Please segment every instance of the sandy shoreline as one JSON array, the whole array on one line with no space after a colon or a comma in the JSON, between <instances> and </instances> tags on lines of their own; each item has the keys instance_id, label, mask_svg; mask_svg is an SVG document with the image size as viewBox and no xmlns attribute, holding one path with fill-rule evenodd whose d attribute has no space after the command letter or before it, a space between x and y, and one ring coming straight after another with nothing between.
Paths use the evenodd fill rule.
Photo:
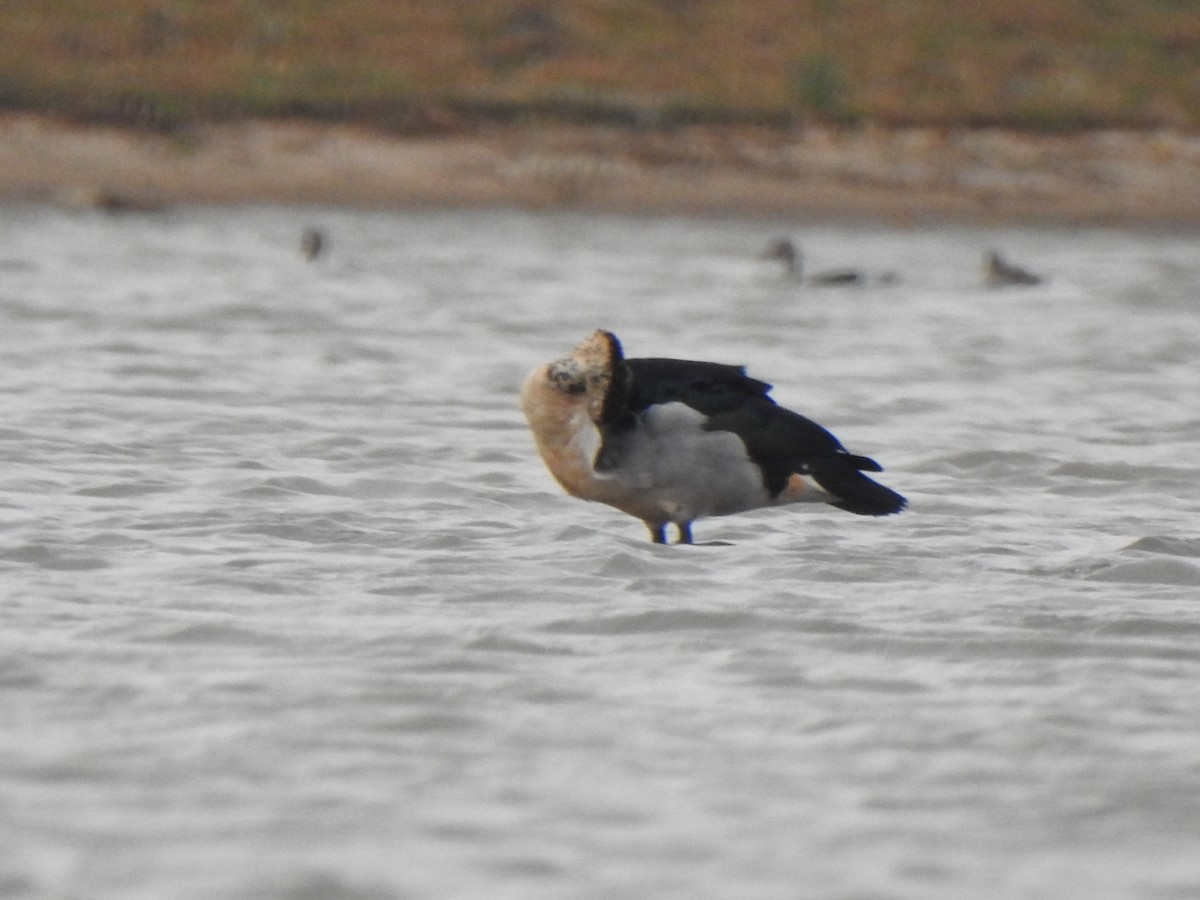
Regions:
<instances>
[{"instance_id":1,"label":"sandy shoreline","mask_svg":"<svg viewBox=\"0 0 1200 900\"><path fill-rule=\"evenodd\" d=\"M0 117L0 202L129 203L133 205L259 203L318 204L379 207L516 205L685 214L733 214L812 218L859 218L903 222L930 219L994 222L1200 225L1200 136L1173 132L1098 131L1064 136L1030 135L994 130L804 128L788 132L734 128L702 128L661 131L547 125L492 129L416 138L304 121L255 121L198 126L182 138L103 127L82 127L43 117L10 113Z\"/></svg>"}]
</instances>

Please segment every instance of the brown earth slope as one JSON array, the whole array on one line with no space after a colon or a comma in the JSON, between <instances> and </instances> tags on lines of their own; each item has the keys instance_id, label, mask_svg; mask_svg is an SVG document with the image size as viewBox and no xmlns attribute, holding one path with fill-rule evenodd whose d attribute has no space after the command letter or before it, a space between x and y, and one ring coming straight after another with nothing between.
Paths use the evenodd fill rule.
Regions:
<instances>
[{"instance_id":1,"label":"brown earth slope","mask_svg":"<svg viewBox=\"0 0 1200 900\"><path fill-rule=\"evenodd\" d=\"M949 8L938 0L886 3L875 0L598 0L254 2L247 0L117 0L104 6L60 0L37 4L0 1L0 109L0 198L123 204L260 201L371 204L567 204L595 208L861 216L1200 223L1200 11L1191 0L985 0Z\"/></svg>"}]
</instances>

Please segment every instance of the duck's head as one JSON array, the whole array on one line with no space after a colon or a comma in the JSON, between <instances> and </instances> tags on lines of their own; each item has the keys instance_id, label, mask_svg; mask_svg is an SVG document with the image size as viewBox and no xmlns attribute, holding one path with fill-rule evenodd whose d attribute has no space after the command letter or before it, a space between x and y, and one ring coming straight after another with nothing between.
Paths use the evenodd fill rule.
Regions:
<instances>
[{"instance_id":1,"label":"duck's head","mask_svg":"<svg viewBox=\"0 0 1200 900\"><path fill-rule=\"evenodd\" d=\"M598 425L611 420L623 405L627 389L628 374L621 345L617 337L609 331L597 330L566 355L536 367L526 379L523 394L528 406L528 398L537 395L555 398L556 405L568 404L574 407L584 406L591 421Z\"/></svg>"},{"instance_id":2,"label":"duck's head","mask_svg":"<svg viewBox=\"0 0 1200 900\"><path fill-rule=\"evenodd\" d=\"M766 247L761 255L763 259L781 261L785 266L788 272L793 274L798 272L801 264L801 257L800 250L790 238L779 238L774 240Z\"/></svg>"}]
</instances>

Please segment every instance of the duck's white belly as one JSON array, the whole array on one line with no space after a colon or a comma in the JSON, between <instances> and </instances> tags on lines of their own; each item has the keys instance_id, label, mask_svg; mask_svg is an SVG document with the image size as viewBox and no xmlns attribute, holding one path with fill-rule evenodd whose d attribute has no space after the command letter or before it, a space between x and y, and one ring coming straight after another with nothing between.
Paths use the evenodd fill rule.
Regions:
<instances>
[{"instance_id":1,"label":"duck's white belly","mask_svg":"<svg viewBox=\"0 0 1200 900\"><path fill-rule=\"evenodd\" d=\"M625 490L651 500L662 511L664 520L687 522L700 517L728 514L769 505L772 501L764 485L760 467L750 459L740 438L731 432L706 431L702 414L681 403L670 403L652 407L640 415L636 429L611 437L597 465L597 477L619 483Z\"/></svg>"}]
</instances>

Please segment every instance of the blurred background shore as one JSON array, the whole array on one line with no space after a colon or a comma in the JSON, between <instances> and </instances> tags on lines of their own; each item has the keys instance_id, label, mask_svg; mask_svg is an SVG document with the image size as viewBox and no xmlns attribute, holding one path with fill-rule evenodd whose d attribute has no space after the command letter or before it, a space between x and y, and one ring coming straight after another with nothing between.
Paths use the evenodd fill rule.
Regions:
<instances>
[{"instance_id":1,"label":"blurred background shore","mask_svg":"<svg viewBox=\"0 0 1200 900\"><path fill-rule=\"evenodd\" d=\"M0 20L0 200L78 203L117 209L191 202L319 203L376 206L511 204L668 212L971 220L1194 224L1200 221L1200 17L1194 4L1169 0L1063 0L1055 5L991 0L951 9L935 2L657 0L587 0L497 3L467 2L212 3L121 0L98 14L85 3L19 3Z\"/></svg>"}]
</instances>

